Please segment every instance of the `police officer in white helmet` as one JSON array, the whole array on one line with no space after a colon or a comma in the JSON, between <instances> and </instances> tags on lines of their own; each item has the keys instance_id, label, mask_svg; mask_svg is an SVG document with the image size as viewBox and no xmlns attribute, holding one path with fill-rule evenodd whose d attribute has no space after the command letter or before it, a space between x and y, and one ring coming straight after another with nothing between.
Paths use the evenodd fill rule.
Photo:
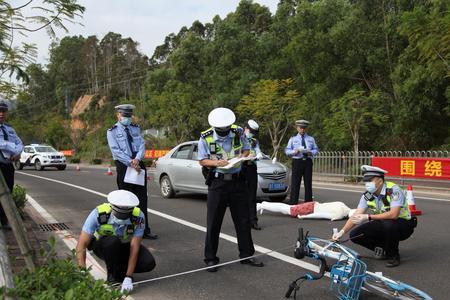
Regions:
<instances>
[{"instance_id":1,"label":"police officer in white helmet","mask_svg":"<svg viewBox=\"0 0 450 300\"><path fill-rule=\"evenodd\" d=\"M201 165L210 169L211 178L208 182L207 219L207 231L205 240L204 261L211 268L207 270L214 273L218 269L213 266L219 263L217 255L219 236L223 219L227 206L229 207L236 230L240 258L251 257L255 251L252 239L249 217L249 208L247 200L247 189L244 177L241 172L241 163L236 164L230 168L222 168L228 165L228 160L237 157L244 157L249 155L250 146L244 135L242 128L233 124L237 118L230 109L220 107L213 110L209 113L208 120L211 128L202 132L198 146L198 157ZM252 258L241 261L242 264L258 267L262 267L263 263Z\"/></svg>"},{"instance_id":2,"label":"police officer in white helmet","mask_svg":"<svg viewBox=\"0 0 450 300\"><path fill-rule=\"evenodd\" d=\"M350 238L353 242L363 246L374 251L374 259L387 259L386 267L395 267L400 265L399 242L405 240L411 236L417 224L417 219L411 215L405 195L399 186L394 183L389 181L385 181L384 177L387 171L375 166L363 165L361 168L365 184L366 190L361 197L356 211L349 219L341 230L333 234L333 239L337 240L341 238L345 233L349 232Z\"/></svg>"},{"instance_id":3,"label":"police officer in white helmet","mask_svg":"<svg viewBox=\"0 0 450 300\"><path fill-rule=\"evenodd\" d=\"M86 249L92 250L96 256L105 261L107 269L107 280L112 283L117 282L122 282L121 292L130 292L133 288L133 273L149 272L155 268L155 261L148 249L141 244L145 229L145 219L144 215L138 206L139 202L138 197L131 192L124 190L116 190L109 193L107 197L109 203L104 203L96 207L89 215L84 223L76 249L77 262L80 267L86 267Z\"/></svg>"}]
</instances>

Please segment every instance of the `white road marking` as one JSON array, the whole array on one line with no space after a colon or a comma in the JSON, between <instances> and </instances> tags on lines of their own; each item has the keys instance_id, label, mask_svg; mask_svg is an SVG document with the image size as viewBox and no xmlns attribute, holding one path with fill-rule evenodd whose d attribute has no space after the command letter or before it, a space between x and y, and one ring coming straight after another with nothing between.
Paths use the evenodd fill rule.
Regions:
<instances>
[{"instance_id":1,"label":"white road marking","mask_svg":"<svg viewBox=\"0 0 450 300\"><path fill-rule=\"evenodd\" d=\"M86 267L92 267L91 274L97 279L106 279L106 272L102 266L95 260L89 252L87 252L86 259ZM29 195L26 195L27 200L42 217L49 223L60 223L49 213L35 200ZM76 249L77 241L72 234L72 233L66 230L60 230L55 232L61 240L65 243L67 247L71 250Z\"/></svg>"},{"instance_id":2,"label":"white road marking","mask_svg":"<svg viewBox=\"0 0 450 300\"><path fill-rule=\"evenodd\" d=\"M272 252L267 255L272 257L294 265L316 272L318 271L318 267L310 263L308 263L278 252ZM190 222L152 209L148 209L148 212L166 219L203 232L206 232L206 228L204 227ZM65 185L98 195L100 196L107 197L107 195L93 190L69 183L62 181L22 172L16 172L24 175L33 177L57 183ZM237 238L233 236L222 233L219 236L223 239L231 242L237 244ZM255 250L261 253L272 251L272 250L255 244Z\"/></svg>"}]
</instances>

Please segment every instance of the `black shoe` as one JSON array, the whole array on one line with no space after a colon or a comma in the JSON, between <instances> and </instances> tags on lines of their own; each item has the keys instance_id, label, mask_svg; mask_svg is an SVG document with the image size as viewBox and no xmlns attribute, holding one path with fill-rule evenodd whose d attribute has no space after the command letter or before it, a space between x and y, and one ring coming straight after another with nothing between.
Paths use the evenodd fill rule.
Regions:
<instances>
[{"instance_id":1,"label":"black shoe","mask_svg":"<svg viewBox=\"0 0 450 300\"><path fill-rule=\"evenodd\" d=\"M398 254L391 258L388 258L388 260L385 266L388 267L396 267L400 265L400 255Z\"/></svg>"},{"instance_id":2,"label":"black shoe","mask_svg":"<svg viewBox=\"0 0 450 300\"><path fill-rule=\"evenodd\" d=\"M258 267L263 267L264 265L265 264L259 261L254 258L250 258L245 260L240 261L241 264L247 264L251 266Z\"/></svg>"},{"instance_id":3,"label":"black shoe","mask_svg":"<svg viewBox=\"0 0 450 300\"><path fill-rule=\"evenodd\" d=\"M380 247L375 247L374 251L373 258L379 260L385 260L386 258L386 253L384 249Z\"/></svg>"},{"instance_id":4,"label":"black shoe","mask_svg":"<svg viewBox=\"0 0 450 300\"><path fill-rule=\"evenodd\" d=\"M219 267L212 267L214 266L218 264L217 262L213 261L210 261L206 262L207 267L211 267L212 268L206 269L206 271L211 272L217 272L218 268Z\"/></svg>"},{"instance_id":5,"label":"black shoe","mask_svg":"<svg viewBox=\"0 0 450 300\"><path fill-rule=\"evenodd\" d=\"M261 230L262 229L258 224L257 222L253 222L251 226L252 229L257 230Z\"/></svg>"},{"instance_id":6,"label":"black shoe","mask_svg":"<svg viewBox=\"0 0 450 300\"><path fill-rule=\"evenodd\" d=\"M143 238L146 239L154 240L158 239L158 235L150 233L144 233Z\"/></svg>"}]
</instances>

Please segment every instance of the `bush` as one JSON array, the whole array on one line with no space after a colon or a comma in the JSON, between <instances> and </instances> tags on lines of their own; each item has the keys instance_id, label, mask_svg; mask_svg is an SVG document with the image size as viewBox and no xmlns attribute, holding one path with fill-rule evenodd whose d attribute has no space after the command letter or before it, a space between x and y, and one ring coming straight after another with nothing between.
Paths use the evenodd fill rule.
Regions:
<instances>
[{"instance_id":1,"label":"bush","mask_svg":"<svg viewBox=\"0 0 450 300\"><path fill-rule=\"evenodd\" d=\"M80 163L80 158L78 157L74 157L70 159L70 163Z\"/></svg>"},{"instance_id":2,"label":"bush","mask_svg":"<svg viewBox=\"0 0 450 300\"><path fill-rule=\"evenodd\" d=\"M23 187L19 185L14 185L12 195L12 197L14 201L16 206L21 214L25 206L26 201L26 189Z\"/></svg>"},{"instance_id":3,"label":"bush","mask_svg":"<svg viewBox=\"0 0 450 300\"><path fill-rule=\"evenodd\" d=\"M81 269L73 262L75 258L74 251L71 257L64 259L56 259L53 249L47 253L51 258L43 265L38 267L32 272L26 271L14 277L14 288L7 290L6 295L19 299L67 299L65 300L86 299L104 300L115 299L122 299L123 296L118 289L113 289L107 286L104 280L95 280L88 269ZM55 241L53 237L53 241L49 239L49 244L54 248ZM4 296L5 290L6 289L2 288L0 290Z\"/></svg>"},{"instance_id":4,"label":"bush","mask_svg":"<svg viewBox=\"0 0 450 300\"><path fill-rule=\"evenodd\" d=\"M102 163L102 159L98 158L94 158L91 160L91 164L98 165Z\"/></svg>"}]
</instances>

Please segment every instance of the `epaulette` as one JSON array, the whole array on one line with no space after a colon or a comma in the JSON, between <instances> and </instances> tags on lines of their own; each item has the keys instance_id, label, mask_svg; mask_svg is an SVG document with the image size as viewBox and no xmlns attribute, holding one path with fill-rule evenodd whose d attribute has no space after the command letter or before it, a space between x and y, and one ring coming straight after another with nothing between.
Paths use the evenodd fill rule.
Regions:
<instances>
[{"instance_id":1,"label":"epaulette","mask_svg":"<svg viewBox=\"0 0 450 300\"><path fill-rule=\"evenodd\" d=\"M201 136L202 138L206 138L208 136L212 135L214 132L213 128L210 128L206 130L202 132L201 131Z\"/></svg>"},{"instance_id":2,"label":"epaulette","mask_svg":"<svg viewBox=\"0 0 450 300\"><path fill-rule=\"evenodd\" d=\"M116 124L114 125L110 128L107 130L110 131L116 128L118 126Z\"/></svg>"},{"instance_id":3,"label":"epaulette","mask_svg":"<svg viewBox=\"0 0 450 300\"><path fill-rule=\"evenodd\" d=\"M137 127L139 128L140 126L138 124L132 123L131 122L130 126Z\"/></svg>"}]
</instances>

